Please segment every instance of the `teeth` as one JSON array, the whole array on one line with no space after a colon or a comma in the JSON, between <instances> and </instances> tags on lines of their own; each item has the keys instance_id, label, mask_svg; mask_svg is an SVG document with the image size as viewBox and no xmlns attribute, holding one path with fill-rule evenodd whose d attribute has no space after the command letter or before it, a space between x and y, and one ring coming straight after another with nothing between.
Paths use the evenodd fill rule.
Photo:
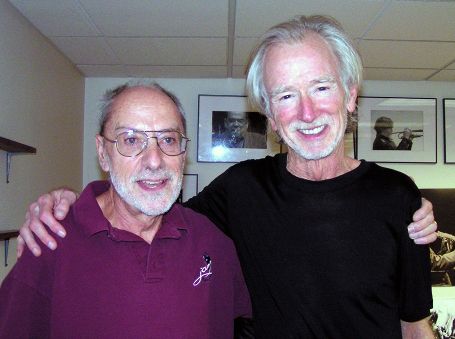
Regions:
<instances>
[{"instance_id":1,"label":"teeth","mask_svg":"<svg viewBox=\"0 0 455 339\"><path fill-rule=\"evenodd\" d=\"M300 132L307 135L312 135L320 133L324 128L324 126L320 126L313 129L301 129Z\"/></svg>"},{"instance_id":2,"label":"teeth","mask_svg":"<svg viewBox=\"0 0 455 339\"><path fill-rule=\"evenodd\" d=\"M157 186L163 182L164 181L154 181L142 180L143 183L149 186L153 187Z\"/></svg>"}]
</instances>

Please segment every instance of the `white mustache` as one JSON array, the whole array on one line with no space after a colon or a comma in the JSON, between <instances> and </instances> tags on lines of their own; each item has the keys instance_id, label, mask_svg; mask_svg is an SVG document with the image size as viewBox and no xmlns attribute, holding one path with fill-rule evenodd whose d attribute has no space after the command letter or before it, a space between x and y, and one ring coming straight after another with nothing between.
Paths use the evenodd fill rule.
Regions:
<instances>
[{"instance_id":1,"label":"white mustache","mask_svg":"<svg viewBox=\"0 0 455 339\"><path fill-rule=\"evenodd\" d=\"M131 182L140 181L159 181L163 180L170 179L173 177L173 172L169 170L161 169L157 169L159 170L147 170L142 173L132 176L130 179Z\"/></svg>"}]
</instances>

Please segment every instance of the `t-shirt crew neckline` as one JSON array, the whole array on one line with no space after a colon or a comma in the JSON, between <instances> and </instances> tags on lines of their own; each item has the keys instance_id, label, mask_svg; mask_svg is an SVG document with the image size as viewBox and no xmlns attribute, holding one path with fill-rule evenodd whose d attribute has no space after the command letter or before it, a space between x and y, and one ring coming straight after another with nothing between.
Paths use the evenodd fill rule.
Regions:
<instances>
[{"instance_id":1,"label":"t-shirt crew neckline","mask_svg":"<svg viewBox=\"0 0 455 339\"><path fill-rule=\"evenodd\" d=\"M360 160L360 165L351 171L334 178L318 181L314 181L297 177L289 172L286 167L287 163L287 154L278 154L278 171L282 183L297 190L306 191L322 192L340 189L351 184L366 173L372 164L364 160Z\"/></svg>"}]
</instances>

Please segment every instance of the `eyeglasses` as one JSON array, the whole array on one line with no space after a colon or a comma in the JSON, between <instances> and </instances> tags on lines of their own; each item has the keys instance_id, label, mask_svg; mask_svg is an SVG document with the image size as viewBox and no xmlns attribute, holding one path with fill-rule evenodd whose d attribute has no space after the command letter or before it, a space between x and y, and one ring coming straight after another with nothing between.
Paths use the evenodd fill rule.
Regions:
<instances>
[{"instance_id":1,"label":"eyeglasses","mask_svg":"<svg viewBox=\"0 0 455 339\"><path fill-rule=\"evenodd\" d=\"M115 143L117 149L120 154L127 157L131 157L139 155L148 145L148 140L152 138L155 139L160 150L165 154L169 156L177 156L184 153L186 150L187 144L190 139L186 137L181 133L177 131L142 131L130 130L119 134L118 134L115 140L111 140L104 136L102 137L111 143ZM155 136L150 136L146 133L155 133Z\"/></svg>"}]
</instances>

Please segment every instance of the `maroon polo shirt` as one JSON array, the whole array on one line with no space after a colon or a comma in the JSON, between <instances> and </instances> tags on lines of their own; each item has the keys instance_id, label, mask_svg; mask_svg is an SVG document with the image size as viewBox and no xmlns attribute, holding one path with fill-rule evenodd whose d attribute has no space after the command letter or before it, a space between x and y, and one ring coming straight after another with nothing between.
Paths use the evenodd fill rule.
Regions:
<instances>
[{"instance_id":1,"label":"maroon polo shirt","mask_svg":"<svg viewBox=\"0 0 455 339\"><path fill-rule=\"evenodd\" d=\"M0 338L161 338L233 338L233 318L251 315L250 301L232 241L223 234L205 217L176 203L164 216L162 225L150 246L141 238L129 232L113 228L103 214L96 201L96 196L107 189L106 183L95 182L88 185L63 222L67 230L67 238L58 241L58 249L54 251L44 249L42 257L36 258L27 250L4 281L0 290Z\"/></svg>"}]
</instances>

